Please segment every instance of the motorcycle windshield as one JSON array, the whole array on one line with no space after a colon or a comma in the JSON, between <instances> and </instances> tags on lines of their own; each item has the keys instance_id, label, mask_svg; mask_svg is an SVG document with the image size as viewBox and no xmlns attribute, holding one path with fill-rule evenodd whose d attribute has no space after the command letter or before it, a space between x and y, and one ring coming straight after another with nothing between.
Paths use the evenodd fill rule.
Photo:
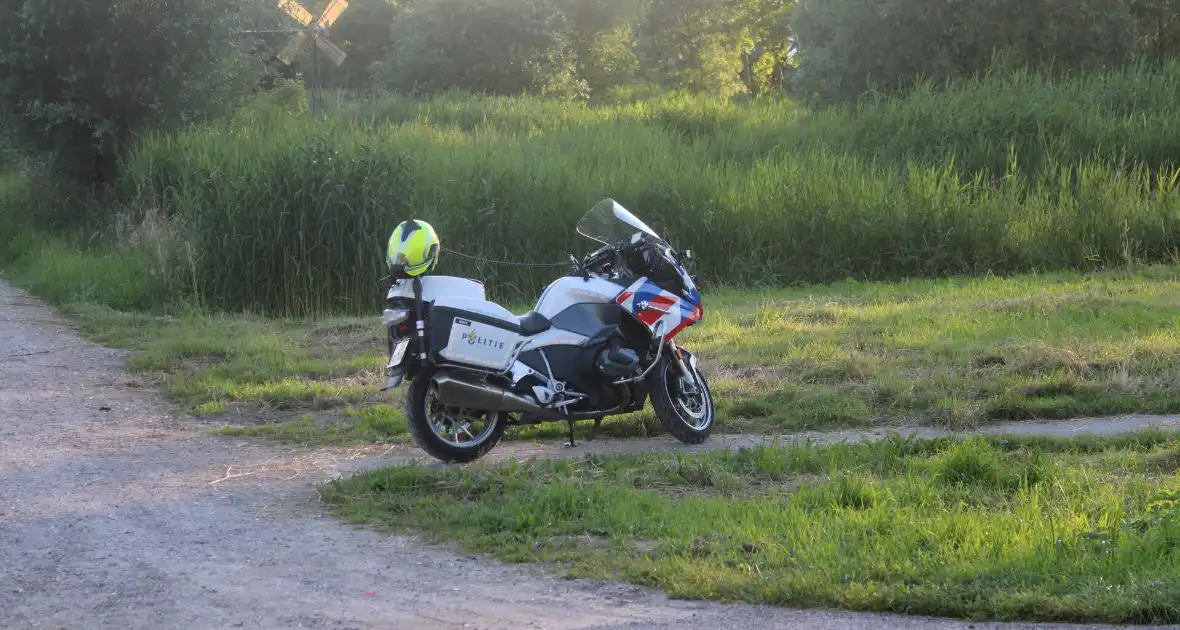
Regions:
<instances>
[{"instance_id":1,"label":"motorcycle windshield","mask_svg":"<svg viewBox=\"0 0 1180 630\"><path fill-rule=\"evenodd\" d=\"M580 219L576 228L578 233L593 240L608 246L615 246L630 240L636 232L642 232L662 242L662 238L643 222L613 199L608 198L598 203Z\"/></svg>"}]
</instances>

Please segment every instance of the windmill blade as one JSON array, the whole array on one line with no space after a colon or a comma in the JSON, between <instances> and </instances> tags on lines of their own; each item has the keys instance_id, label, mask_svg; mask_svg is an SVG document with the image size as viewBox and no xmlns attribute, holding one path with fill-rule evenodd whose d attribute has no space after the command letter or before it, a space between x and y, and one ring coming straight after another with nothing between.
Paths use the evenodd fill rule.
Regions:
<instances>
[{"instance_id":1,"label":"windmill blade","mask_svg":"<svg viewBox=\"0 0 1180 630\"><path fill-rule=\"evenodd\" d=\"M349 7L347 0L333 0L324 11L317 23L318 26L327 29L337 20L342 12Z\"/></svg>"},{"instance_id":2,"label":"windmill blade","mask_svg":"<svg viewBox=\"0 0 1180 630\"><path fill-rule=\"evenodd\" d=\"M294 35L285 47L276 55L278 59L287 65L291 65L295 57L298 53L304 42L308 37L305 32L301 31Z\"/></svg>"},{"instance_id":3,"label":"windmill blade","mask_svg":"<svg viewBox=\"0 0 1180 630\"><path fill-rule=\"evenodd\" d=\"M277 5L280 10L286 13L291 17L306 26L312 23L315 19L311 13L295 0L277 0Z\"/></svg>"},{"instance_id":4,"label":"windmill blade","mask_svg":"<svg viewBox=\"0 0 1180 630\"><path fill-rule=\"evenodd\" d=\"M345 52L330 41L321 36L315 36L315 42L320 51L331 61L338 67L341 65L347 56Z\"/></svg>"},{"instance_id":5,"label":"windmill blade","mask_svg":"<svg viewBox=\"0 0 1180 630\"><path fill-rule=\"evenodd\" d=\"M295 29L279 29L261 30L257 29L236 31L236 33L243 34L270 34L283 33L290 34L300 32L304 29Z\"/></svg>"}]
</instances>

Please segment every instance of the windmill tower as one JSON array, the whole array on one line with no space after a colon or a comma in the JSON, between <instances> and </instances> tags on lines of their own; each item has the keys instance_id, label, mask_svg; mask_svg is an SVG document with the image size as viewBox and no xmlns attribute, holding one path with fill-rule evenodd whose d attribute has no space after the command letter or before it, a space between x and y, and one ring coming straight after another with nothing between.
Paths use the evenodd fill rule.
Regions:
<instances>
[{"instance_id":1,"label":"windmill tower","mask_svg":"<svg viewBox=\"0 0 1180 630\"><path fill-rule=\"evenodd\" d=\"M320 71L320 54L339 67L347 57L346 53L326 37L329 28L349 6L347 0L331 0L318 19L295 0L276 0L279 9L301 24L299 28L276 30L253 30L244 32L257 33L293 33L292 38L276 56L283 63L290 66L306 41L310 38L314 43L312 63L311 112L322 119L323 106Z\"/></svg>"}]
</instances>

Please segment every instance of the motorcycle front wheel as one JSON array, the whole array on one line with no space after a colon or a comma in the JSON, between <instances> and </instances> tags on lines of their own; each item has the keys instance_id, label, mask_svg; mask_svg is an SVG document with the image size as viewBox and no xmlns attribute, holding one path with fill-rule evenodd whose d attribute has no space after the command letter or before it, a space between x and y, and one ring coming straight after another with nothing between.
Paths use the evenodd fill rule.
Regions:
<instances>
[{"instance_id":1,"label":"motorcycle front wheel","mask_svg":"<svg viewBox=\"0 0 1180 630\"><path fill-rule=\"evenodd\" d=\"M433 457L447 463L467 463L477 460L491 450L501 441L508 423L508 413L469 409L439 404L433 383L434 369L426 368L419 372L410 384L405 400L405 413L410 434L417 445Z\"/></svg>"},{"instance_id":2,"label":"motorcycle front wheel","mask_svg":"<svg viewBox=\"0 0 1180 630\"><path fill-rule=\"evenodd\" d=\"M664 357L648 378L651 398L655 414L667 431L681 442L691 444L700 444L706 441L715 426L715 404L704 375L685 361L689 373L683 376L672 357Z\"/></svg>"}]
</instances>

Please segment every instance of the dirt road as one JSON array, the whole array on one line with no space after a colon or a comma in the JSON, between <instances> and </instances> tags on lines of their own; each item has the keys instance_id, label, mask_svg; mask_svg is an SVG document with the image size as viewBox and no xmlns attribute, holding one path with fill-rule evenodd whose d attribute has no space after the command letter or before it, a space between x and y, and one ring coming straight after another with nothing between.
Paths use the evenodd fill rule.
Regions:
<instances>
[{"instance_id":1,"label":"dirt road","mask_svg":"<svg viewBox=\"0 0 1180 630\"><path fill-rule=\"evenodd\" d=\"M534 568L502 565L425 546L408 538L352 529L321 513L313 485L362 466L397 462L405 453L367 460L340 460L340 453L281 450L277 447L202 436L193 421L173 417L142 384L122 371L123 354L82 342L51 310L0 280L0 628L415 628L612 628L794 628L854 630L860 628L977 628L1068 627L988 624L905 617L670 601L659 592L619 584L561 580ZM505 445L496 456L564 454L624 447L602 442L568 452L554 446ZM626 450L674 446L659 440L625 442ZM1102 422L1091 428L1131 428L1157 419L1129 419L1121 425Z\"/></svg>"}]
</instances>

